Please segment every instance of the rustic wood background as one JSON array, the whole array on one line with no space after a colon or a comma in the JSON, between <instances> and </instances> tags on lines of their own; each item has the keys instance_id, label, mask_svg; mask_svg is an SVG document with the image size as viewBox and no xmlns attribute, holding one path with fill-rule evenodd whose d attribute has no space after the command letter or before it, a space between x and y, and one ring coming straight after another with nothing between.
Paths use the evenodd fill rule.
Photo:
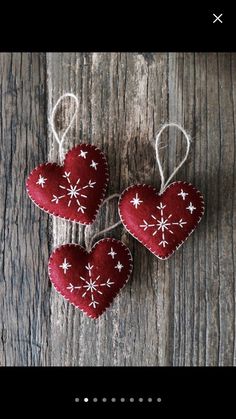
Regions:
<instances>
[{"instance_id":1,"label":"rustic wood background","mask_svg":"<svg viewBox=\"0 0 236 419\"><path fill-rule=\"evenodd\" d=\"M21 366L47 365L78 366L143 366L236 365L236 324L235 320L236 298L235 284L236 198L235 144L236 86L236 54L224 53L31 53L0 54L0 135L1 141L0 164L0 352L0 365ZM190 132L193 138L190 158L177 175L177 179L190 181L199 188L205 197L206 213L197 230L169 261L159 261L120 227L108 235L123 240L129 246L134 258L134 271L131 279L111 308L97 321L89 319L62 299L50 285L47 273L47 262L52 247L66 241L83 242L83 228L52 218L35 207L26 195L25 178L34 167L47 159L57 160L57 148L48 126L48 115L59 96L66 92L73 92L79 97L80 107L75 127L68 136L67 149L83 141L90 142L102 148L108 157L110 168L110 184L108 193L120 192L133 182L146 182L158 187L159 179L153 148L153 136L161 124L167 121L179 122ZM163 136L163 142L169 140L168 147L162 149L166 173L170 172L184 151L181 136L172 130ZM92 231L97 231L117 220L116 202L112 202L102 212ZM58 129L67 121L72 103L65 103L58 117Z\"/></svg>"}]
</instances>

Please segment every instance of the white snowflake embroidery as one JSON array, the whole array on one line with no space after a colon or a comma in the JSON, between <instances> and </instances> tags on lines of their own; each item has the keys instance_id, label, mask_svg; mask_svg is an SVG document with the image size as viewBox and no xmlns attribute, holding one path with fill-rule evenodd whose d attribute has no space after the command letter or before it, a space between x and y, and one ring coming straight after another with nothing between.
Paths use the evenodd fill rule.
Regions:
<instances>
[{"instance_id":1,"label":"white snowflake embroidery","mask_svg":"<svg viewBox=\"0 0 236 419\"><path fill-rule=\"evenodd\" d=\"M80 276L80 280L86 284L82 285L74 286L74 285L70 283L67 287L67 289L71 292L72 292L77 289L85 289L85 290L82 295L83 299L89 292L91 298L91 302L90 302L89 306L93 306L93 308L96 308L96 305L99 305L99 302L95 300L96 296L96 293L101 295L104 293L98 288L102 287L106 287L110 288L114 283L114 281L113 283L109 277L106 282L102 283L98 283L99 278L100 280L100 275L98 275L94 280L92 273L94 266L89 263L88 264L88 265L84 267L89 271L89 280L86 280L84 277Z\"/></svg>"},{"instance_id":2,"label":"white snowflake embroidery","mask_svg":"<svg viewBox=\"0 0 236 419\"><path fill-rule=\"evenodd\" d=\"M160 219L157 218L153 215L151 215L152 219L154 220L154 224L150 224L145 220L143 220L143 224L139 226L144 229L145 232L148 228L154 227L154 231L152 235L155 236L160 230L161 234L161 240L158 244L164 247L169 243L167 242L165 234L167 230L170 234L174 234L170 227L175 225L181 227L179 228L183 228L183 225L188 223L181 219L177 222L171 222L170 219L172 217L172 213L166 218L164 218L164 208L166 208L166 205L163 205L161 201L159 206L157 206L157 209L160 210Z\"/></svg>"},{"instance_id":3,"label":"white snowflake embroidery","mask_svg":"<svg viewBox=\"0 0 236 419\"><path fill-rule=\"evenodd\" d=\"M80 286L74 286L73 284L69 283L69 287L68 285L67 289L70 290L71 294L75 289L79 289L82 287Z\"/></svg>"},{"instance_id":4,"label":"white snowflake embroidery","mask_svg":"<svg viewBox=\"0 0 236 419\"><path fill-rule=\"evenodd\" d=\"M193 206L192 202L190 202L189 206L185 208L188 210L189 210L191 214L192 214L195 209L196 211L196 207Z\"/></svg>"},{"instance_id":5,"label":"white snowflake embroidery","mask_svg":"<svg viewBox=\"0 0 236 419\"><path fill-rule=\"evenodd\" d=\"M37 184L41 186L43 188L45 183L47 179L48 178L45 178L40 174L38 179L36 183Z\"/></svg>"},{"instance_id":6,"label":"white snowflake embroidery","mask_svg":"<svg viewBox=\"0 0 236 419\"><path fill-rule=\"evenodd\" d=\"M97 167L98 163L96 163L96 162L92 160L92 164L91 162L90 167L94 168L97 172Z\"/></svg>"},{"instance_id":7,"label":"white snowflake embroidery","mask_svg":"<svg viewBox=\"0 0 236 419\"><path fill-rule=\"evenodd\" d=\"M135 208L137 209L138 205L141 205L139 204L143 203L143 200L142 202L138 196L138 193L136 193L135 197L129 202L132 203Z\"/></svg>"},{"instance_id":8,"label":"white snowflake embroidery","mask_svg":"<svg viewBox=\"0 0 236 419\"><path fill-rule=\"evenodd\" d=\"M86 199L87 199L87 194L86 196L83 192L87 189L89 188L93 188L96 183L91 181L93 180L89 180L88 184L84 185L85 186L80 187L80 179L77 180L76 184L71 184L70 177L70 172L65 172L63 176L61 176L67 180L67 184L66 186L62 185L59 185L60 188L66 192L66 194L59 196L53 195L51 202L56 202L54 203L58 204L59 200L68 197L68 207L70 207L72 201L74 198L76 202L78 206L78 207L77 211L80 212L80 210L83 214L85 209L86 211L86 206L82 205L80 201L81 198Z\"/></svg>"},{"instance_id":9,"label":"white snowflake embroidery","mask_svg":"<svg viewBox=\"0 0 236 419\"><path fill-rule=\"evenodd\" d=\"M122 265L120 261L118 261L117 266L116 264L115 269L118 269L119 271L120 273L121 271L124 266Z\"/></svg>"},{"instance_id":10,"label":"white snowflake embroidery","mask_svg":"<svg viewBox=\"0 0 236 419\"><path fill-rule=\"evenodd\" d=\"M80 150L80 154L78 156L83 158L86 159L86 154L88 154L88 152L86 151Z\"/></svg>"},{"instance_id":11,"label":"white snowflake embroidery","mask_svg":"<svg viewBox=\"0 0 236 419\"><path fill-rule=\"evenodd\" d=\"M182 188L180 193L178 193L178 196L182 196L183 200L185 200L185 197L189 194L185 192L184 192Z\"/></svg>"},{"instance_id":12,"label":"white snowflake embroidery","mask_svg":"<svg viewBox=\"0 0 236 419\"><path fill-rule=\"evenodd\" d=\"M114 258L114 257L117 253L114 251L112 247L111 248L111 249L109 253L108 254L109 256L110 254L113 260Z\"/></svg>"},{"instance_id":13,"label":"white snowflake embroidery","mask_svg":"<svg viewBox=\"0 0 236 419\"><path fill-rule=\"evenodd\" d=\"M62 264L58 266L61 267L63 270L65 275L67 271L72 265L70 265L67 261L65 257L64 260Z\"/></svg>"}]
</instances>

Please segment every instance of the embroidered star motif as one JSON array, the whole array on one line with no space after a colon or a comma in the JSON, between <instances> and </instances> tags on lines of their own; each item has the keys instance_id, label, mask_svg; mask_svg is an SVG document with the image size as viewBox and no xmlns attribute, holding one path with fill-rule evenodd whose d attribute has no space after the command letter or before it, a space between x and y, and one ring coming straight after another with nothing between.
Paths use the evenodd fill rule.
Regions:
<instances>
[{"instance_id":1,"label":"embroidered star motif","mask_svg":"<svg viewBox=\"0 0 236 419\"><path fill-rule=\"evenodd\" d=\"M188 223L182 220L181 218L180 220L175 222L171 221L172 217L172 213L167 216L164 215L164 210L167 206L160 202L160 206L157 206L157 208L160 212L160 214L157 219L157 217L151 213L151 217L154 221L151 220L152 223L147 222L149 221L143 220L143 224L139 226L145 230L143 231L145 231L150 228L154 228L154 230L152 234L153 236L157 235L158 239L158 241L161 235L161 240L158 244L164 247L165 248L169 243L166 238L167 237L167 233L170 234L174 234L174 233L171 228L176 225L177 226L181 228Z\"/></svg>"},{"instance_id":2,"label":"embroidered star motif","mask_svg":"<svg viewBox=\"0 0 236 419\"><path fill-rule=\"evenodd\" d=\"M192 214L195 209L196 211L196 207L193 206L192 202L190 202L189 206L185 208L188 210L189 210L191 214Z\"/></svg>"},{"instance_id":3,"label":"embroidered star motif","mask_svg":"<svg viewBox=\"0 0 236 419\"><path fill-rule=\"evenodd\" d=\"M140 200L138 196L138 193L136 193L135 197L129 202L132 203L135 208L137 209L138 205L140 205L143 201Z\"/></svg>"},{"instance_id":4,"label":"embroidered star motif","mask_svg":"<svg viewBox=\"0 0 236 419\"><path fill-rule=\"evenodd\" d=\"M64 194L60 196L53 195L51 202L55 202L55 204L58 204L60 199L67 198L68 202L67 206L70 207L71 203L75 200L78 206L78 207L77 211L80 212L84 213L86 209L87 209L85 205L82 205L81 200L81 198L86 199L89 197L83 193L84 190L89 188L93 188L96 183L91 181L93 180L89 180L88 184L84 185L85 186L80 185L80 179L77 179L77 182L74 184L71 183L70 177L71 173L69 172L65 172L63 176L61 176L67 180L67 182L66 186L62 185L59 185L59 188L63 190Z\"/></svg>"},{"instance_id":5,"label":"embroidered star motif","mask_svg":"<svg viewBox=\"0 0 236 419\"><path fill-rule=\"evenodd\" d=\"M89 297L91 302L90 301L89 306L91 306L95 309L98 304L99 306L99 302L94 299L98 296L98 294L102 295L104 291L101 291L101 288L104 287L111 288L112 285L114 285L114 281L113 283L109 277L104 283L97 282L101 279L99 274L96 278L93 278L92 269L93 271L94 266L89 263L88 264L88 265L84 267L88 270L89 276L88 280L81 276L80 275L81 285L76 286L71 283L67 286L67 288L71 293L75 291L73 290L80 289L83 291L82 298Z\"/></svg>"},{"instance_id":6,"label":"embroidered star motif","mask_svg":"<svg viewBox=\"0 0 236 419\"><path fill-rule=\"evenodd\" d=\"M88 154L88 152L86 151L80 150L80 154L78 156L83 158L86 159L86 154Z\"/></svg>"},{"instance_id":7,"label":"embroidered star motif","mask_svg":"<svg viewBox=\"0 0 236 419\"><path fill-rule=\"evenodd\" d=\"M61 267L63 270L65 275L67 271L71 266L67 261L65 257L64 260L62 264L58 266Z\"/></svg>"},{"instance_id":8,"label":"embroidered star motif","mask_svg":"<svg viewBox=\"0 0 236 419\"><path fill-rule=\"evenodd\" d=\"M98 163L97 163L92 160L92 164L91 162L90 167L95 168L93 169L97 170L97 167Z\"/></svg>"},{"instance_id":9,"label":"embroidered star motif","mask_svg":"<svg viewBox=\"0 0 236 419\"><path fill-rule=\"evenodd\" d=\"M122 262L118 261L117 265L114 267L119 270L120 273L121 271L124 266L120 263Z\"/></svg>"},{"instance_id":10,"label":"embroidered star motif","mask_svg":"<svg viewBox=\"0 0 236 419\"><path fill-rule=\"evenodd\" d=\"M185 200L185 197L189 194L185 192L184 192L182 188L180 193L178 193L178 196L182 196L183 200Z\"/></svg>"},{"instance_id":11,"label":"embroidered star motif","mask_svg":"<svg viewBox=\"0 0 236 419\"><path fill-rule=\"evenodd\" d=\"M35 183L41 186L43 188L45 183L47 179L48 178L45 178L40 174L37 182Z\"/></svg>"},{"instance_id":12,"label":"embroidered star motif","mask_svg":"<svg viewBox=\"0 0 236 419\"><path fill-rule=\"evenodd\" d=\"M108 254L109 256L110 254L113 260L114 258L114 257L117 253L114 251L112 247L111 248L111 249L109 253Z\"/></svg>"}]
</instances>

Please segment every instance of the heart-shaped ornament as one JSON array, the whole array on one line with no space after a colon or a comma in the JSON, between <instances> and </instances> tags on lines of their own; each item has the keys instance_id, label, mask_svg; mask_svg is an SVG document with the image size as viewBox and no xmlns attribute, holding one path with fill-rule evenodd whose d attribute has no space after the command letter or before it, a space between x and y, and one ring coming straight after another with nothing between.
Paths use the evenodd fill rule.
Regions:
<instances>
[{"instance_id":1,"label":"heart-shaped ornament","mask_svg":"<svg viewBox=\"0 0 236 419\"><path fill-rule=\"evenodd\" d=\"M171 184L167 187L163 193L159 195L156 189L148 185L134 185L127 188L122 194L119 201L119 212L121 220L128 232L132 235L160 259L168 259L184 242L195 229L203 216L204 210L204 202L201 193L193 186L188 183L179 181Z\"/></svg>"},{"instance_id":2,"label":"heart-shaped ornament","mask_svg":"<svg viewBox=\"0 0 236 419\"><path fill-rule=\"evenodd\" d=\"M76 244L68 244L57 247L50 257L49 262L49 276L55 288L63 297L90 317L96 319L108 308L118 293L128 280L132 271L132 257L128 248L120 241L110 238L106 238L99 241L94 245L89 253L82 247Z\"/></svg>"},{"instance_id":3,"label":"heart-shaped ornament","mask_svg":"<svg viewBox=\"0 0 236 419\"><path fill-rule=\"evenodd\" d=\"M83 224L89 224L93 223L105 195L109 179L108 174L108 166L107 161L103 153L95 146L88 144L81 144L70 150L66 155L63 166L55 163L49 163L41 164L32 171L27 180L26 184L28 195L39 208L51 214L65 219Z\"/></svg>"}]
</instances>

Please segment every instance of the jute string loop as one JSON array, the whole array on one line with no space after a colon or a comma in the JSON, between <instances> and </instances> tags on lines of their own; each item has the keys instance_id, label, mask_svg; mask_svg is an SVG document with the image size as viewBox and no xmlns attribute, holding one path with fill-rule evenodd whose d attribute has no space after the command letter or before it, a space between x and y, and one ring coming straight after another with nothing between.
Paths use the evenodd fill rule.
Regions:
<instances>
[{"instance_id":1,"label":"jute string loop","mask_svg":"<svg viewBox=\"0 0 236 419\"><path fill-rule=\"evenodd\" d=\"M158 132L156 136L155 147L156 154L156 158L160 174L161 180L161 185L159 193L159 195L163 193L173 177L175 176L178 171L182 166L186 160L188 156L190 149L191 139L190 137L182 126L176 123L165 123ZM169 127L175 127L179 129L183 134L186 140L187 145L186 148L186 152L184 157L178 166L174 169L172 173L166 181L164 175L162 166L160 160L159 152L160 146L160 137L163 131Z\"/></svg>"},{"instance_id":2,"label":"jute string loop","mask_svg":"<svg viewBox=\"0 0 236 419\"><path fill-rule=\"evenodd\" d=\"M79 104L78 98L72 93L66 93L61 96L60 96L58 100L53 108L50 119L49 120L53 134L56 140L59 145L59 155L60 163L62 163L64 159L64 153L63 144L65 140L66 136L74 121L77 113L78 112ZM60 138L55 127L55 116L57 109L59 105L63 99L67 98L68 97L72 97L75 101L76 107L74 112L67 127Z\"/></svg>"}]
</instances>

